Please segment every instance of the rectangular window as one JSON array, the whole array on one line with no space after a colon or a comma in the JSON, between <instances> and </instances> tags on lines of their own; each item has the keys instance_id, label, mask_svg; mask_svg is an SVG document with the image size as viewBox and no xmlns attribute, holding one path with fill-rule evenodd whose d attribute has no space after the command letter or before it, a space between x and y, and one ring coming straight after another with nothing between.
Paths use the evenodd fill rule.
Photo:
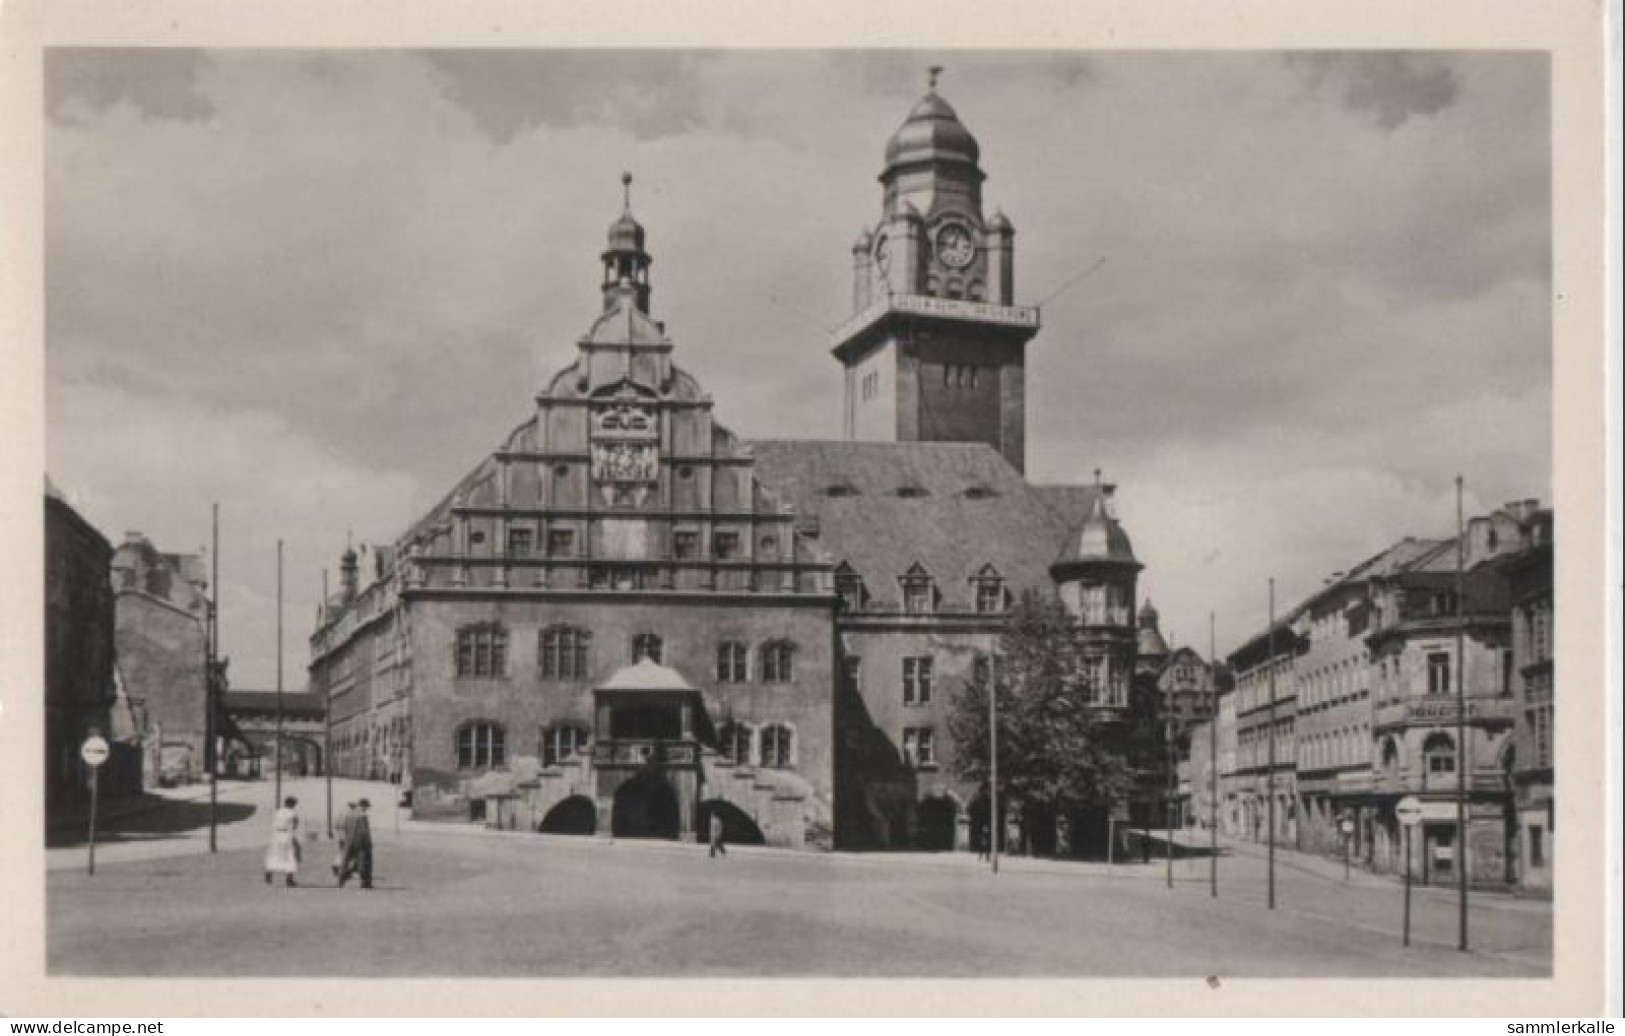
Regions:
<instances>
[{"instance_id":1,"label":"rectangular window","mask_svg":"<svg viewBox=\"0 0 1625 1036\"><path fill-rule=\"evenodd\" d=\"M748 650L744 644L736 643L719 644L717 655L717 680L722 683L742 683L748 681Z\"/></svg>"},{"instance_id":2,"label":"rectangular window","mask_svg":"<svg viewBox=\"0 0 1625 1036\"><path fill-rule=\"evenodd\" d=\"M1545 858L1543 840L1543 829L1537 825L1528 825L1529 859L1530 866L1538 868L1545 868Z\"/></svg>"},{"instance_id":3,"label":"rectangular window","mask_svg":"<svg viewBox=\"0 0 1625 1036\"><path fill-rule=\"evenodd\" d=\"M676 531L673 536L673 557L679 560L693 559L699 555L699 540L698 533L691 531Z\"/></svg>"},{"instance_id":4,"label":"rectangular window","mask_svg":"<svg viewBox=\"0 0 1625 1036\"><path fill-rule=\"evenodd\" d=\"M862 690L862 670L861 657L849 656L844 658L842 662L845 681L847 690L855 694L860 694Z\"/></svg>"},{"instance_id":5,"label":"rectangular window","mask_svg":"<svg viewBox=\"0 0 1625 1036\"><path fill-rule=\"evenodd\" d=\"M551 529L548 534L548 551L551 556L558 557L566 557L573 556L575 547L574 540L574 529Z\"/></svg>"},{"instance_id":6,"label":"rectangular window","mask_svg":"<svg viewBox=\"0 0 1625 1036\"><path fill-rule=\"evenodd\" d=\"M1451 677L1451 657L1449 653L1435 652L1427 655L1428 691L1429 695L1444 695L1452 692Z\"/></svg>"},{"instance_id":7,"label":"rectangular window","mask_svg":"<svg viewBox=\"0 0 1625 1036\"><path fill-rule=\"evenodd\" d=\"M933 660L929 657L909 657L903 659L903 693L905 705L925 705L931 701L933 670Z\"/></svg>"},{"instance_id":8,"label":"rectangular window","mask_svg":"<svg viewBox=\"0 0 1625 1036\"><path fill-rule=\"evenodd\" d=\"M533 533L531 529L525 528L510 528L508 532L507 553L509 557L525 557L531 555L533 548Z\"/></svg>"},{"instance_id":9,"label":"rectangular window","mask_svg":"<svg viewBox=\"0 0 1625 1036\"><path fill-rule=\"evenodd\" d=\"M1004 610L1004 590L1001 582L990 580L985 580L977 583L976 594L976 611L984 614L1000 612Z\"/></svg>"},{"instance_id":10,"label":"rectangular window","mask_svg":"<svg viewBox=\"0 0 1625 1036\"><path fill-rule=\"evenodd\" d=\"M1550 702L1543 702L1528 710L1526 714L1534 756L1534 764L1536 768L1550 768L1552 764L1552 706Z\"/></svg>"},{"instance_id":11,"label":"rectangular window","mask_svg":"<svg viewBox=\"0 0 1625 1036\"><path fill-rule=\"evenodd\" d=\"M836 592L840 599L843 610L853 612L861 610L863 605L863 585L861 577L854 574L843 574L835 576L835 584Z\"/></svg>"},{"instance_id":12,"label":"rectangular window","mask_svg":"<svg viewBox=\"0 0 1625 1036\"><path fill-rule=\"evenodd\" d=\"M715 533L713 554L718 560L729 560L738 556L740 542L739 533L731 531L724 531Z\"/></svg>"},{"instance_id":13,"label":"rectangular window","mask_svg":"<svg viewBox=\"0 0 1625 1036\"><path fill-rule=\"evenodd\" d=\"M936 763L934 749L934 736L932 728L924 727L910 727L903 730L903 752L906 764L915 767L934 767Z\"/></svg>"},{"instance_id":14,"label":"rectangular window","mask_svg":"<svg viewBox=\"0 0 1625 1036\"><path fill-rule=\"evenodd\" d=\"M506 666L506 632L499 627L490 626L464 628L458 631L455 656L458 677L489 677L505 675Z\"/></svg>"},{"instance_id":15,"label":"rectangular window","mask_svg":"<svg viewBox=\"0 0 1625 1036\"><path fill-rule=\"evenodd\" d=\"M1531 662L1548 661L1551 657L1551 642L1552 632L1551 613L1548 606L1541 604L1533 607L1531 614Z\"/></svg>"},{"instance_id":16,"label":"rectangular window","mask_svg":"<svg viewBox=\"0 0 1625 1036\"><path fill-rule=\"evenodd\" d=\"M903 587L904 597L904 611L909 614L925 614L932 611L932 584L926 580L911 579L905 582Z\"/></svg>"}]
</instances>

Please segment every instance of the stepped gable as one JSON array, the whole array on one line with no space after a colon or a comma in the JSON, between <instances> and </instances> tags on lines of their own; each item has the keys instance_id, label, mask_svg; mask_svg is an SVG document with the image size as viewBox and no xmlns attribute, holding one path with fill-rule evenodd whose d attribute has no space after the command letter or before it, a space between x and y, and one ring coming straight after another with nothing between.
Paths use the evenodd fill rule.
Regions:
<instances>
[{"instance_id":1,"label":"stepped gable","mask_svg":"<svg viewBox=\"0 0 1625 1036\"><path fill-rule=\"evenodd\" d=\"M1072 525L1098 495L1095 486L1032 487L990 446L980 443L910 443L788 440L752 440L759 479L783 495L806 525L816 524L818 543L834 562L843 562L864 579L867 593L878 604L900 601L897 579L917 562L934 578L946 610L965 610L974 604L971 579L990 563L1014 594L1030 588L1053 596L1049 565Z\"/></svg>"}]
</instances>

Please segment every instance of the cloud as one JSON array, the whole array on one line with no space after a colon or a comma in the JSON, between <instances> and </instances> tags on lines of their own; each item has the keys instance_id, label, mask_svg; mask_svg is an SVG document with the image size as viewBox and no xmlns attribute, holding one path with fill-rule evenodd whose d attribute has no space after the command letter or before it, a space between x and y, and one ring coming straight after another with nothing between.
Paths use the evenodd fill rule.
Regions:
<instances>
[{"instance_id":1,"label":"cloud","mask_svg":"<svg viewBox=\"0 0 1625 1036\"><path fill-rule=\"evenodd\" d=\"M196 88L199 69L208 59L202 51L176 48L136 48L132 49L55 47L44 50L44 89L47 118L68 125L88 117L90 112L104 110L120 103L127 103L147 118L191 121L210 118L215 110L209 99Z\"/></svg>"},{"instance_id":2,"label":"cloud","mask_svg":"<svg viewBox=\"0 0 1625 1036\"><path fill-rule=\"evenodd\" d=\"M1352 110L1372 114L1383 129L1393 130L1413 116L1437 114L1455 100L1459 87L1455 73L1444 55L1395 51L1353 55L1339 54L1315 54L1293 55L1289 59L1305 69L1312 84L1319 87L1332 83L1341 90L1343 102Z\"/></svg>"},{"instance_id":3,"label":"cloud","mask_svg":"<svg viewBox=\"0 0 1625 1036\"><path fill-rule=\"evenodd\" d=\"M175 52L82 54L54 72L46 152L46 330L53 473L95 497L103 528L145 525L191 539L204 500L222 498L257 542L285 535L233 498L314 497L298 462L322 474L321 508L299 510L299 581L309 588L350 527L364 540L392 539L531 411L533 392L567 362L599 309L597 254L621 205L620 171L634 171L633 208L650 233L655 308L727 425L747 436L838 436L840 376L828 335L850 310L850 241L879 217L883 144L923 92L926 65L946 65L940 88L982 144L986 201L1016 224L1018 295L1038 300L1104 257L1106 263L1050 301L1029 358L1029 471L1037 480L1086 479L1097 465L1116 483L1160 610L1178 630L1194 630L1265 569L1298 588L1430 522L1451 475L1462 469L1491 505L1550 483L1550 193L1547 61L1519 54L1332 55L961 52ZM210 482L165 459L172 444L213 438ZM260 483L246 479L262 437L292 442ZM102 419L90 393L104 393L144 439ZM262 602L264 572L240 579Z\"/></svg>"}]
</instances>

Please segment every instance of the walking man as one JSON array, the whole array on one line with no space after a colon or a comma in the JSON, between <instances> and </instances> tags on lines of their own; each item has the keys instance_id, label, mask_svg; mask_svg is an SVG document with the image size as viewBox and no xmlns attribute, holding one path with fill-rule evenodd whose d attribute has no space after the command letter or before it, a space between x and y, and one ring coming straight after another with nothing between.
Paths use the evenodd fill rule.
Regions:
<instances>
[{"instance_id":1,"label":"walking man","mask_svg":"<svg viewBox=\"0 0 1625 1036\"><path fill-rule=\"evenodd\" d=\"M339 884L342 888L352 874L358 874L361 888L370 890L373 886L373 846L368 815L370 804L366 798L360 798L353 809L344 819L342 827L345 840L345 861L339 876Z\"/></svg>"},{"instance_id":2,"label":"walking man","mask_svg":"<svg viewBox=\"0 0 1625 1036\"><path fill-rule=\"evenodd\" d=\"M726 856L726 850L724 842L724 823L718 812L712 811L709 822L709 855L712 859L719 855Z\"/></svg>"}]
</instances>

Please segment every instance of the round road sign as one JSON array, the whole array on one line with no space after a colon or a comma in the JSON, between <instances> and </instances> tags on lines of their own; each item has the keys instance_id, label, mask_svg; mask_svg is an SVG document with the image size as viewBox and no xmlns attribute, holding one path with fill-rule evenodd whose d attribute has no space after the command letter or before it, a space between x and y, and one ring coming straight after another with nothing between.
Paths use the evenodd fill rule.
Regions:
<instances>
[{"instance_id":1,"label":"round road sign","mask_svg":"<svg viewBox=\"0 0 1625 1036\"><path fill-rule=\"evenodd\" d=\"M1422 816L1422 802L1415 796L1406 796L1397 803L1395 809L1396 816L1400 824L1407 826L1412 826L1419 822Z\"/></svg>"},{"instance_id":2,"label":"round road sign","mask_svg":"<svg viewBox=\"0 0 1625 1036\"><path fill-rule=\"evenodd\" d=\"M81 747L81 756L85 763L93 767L98 767L104 763L109 756L110 750L108 742L102 737L94 735L85 740Z\"/></svg>"}]
</instances>

